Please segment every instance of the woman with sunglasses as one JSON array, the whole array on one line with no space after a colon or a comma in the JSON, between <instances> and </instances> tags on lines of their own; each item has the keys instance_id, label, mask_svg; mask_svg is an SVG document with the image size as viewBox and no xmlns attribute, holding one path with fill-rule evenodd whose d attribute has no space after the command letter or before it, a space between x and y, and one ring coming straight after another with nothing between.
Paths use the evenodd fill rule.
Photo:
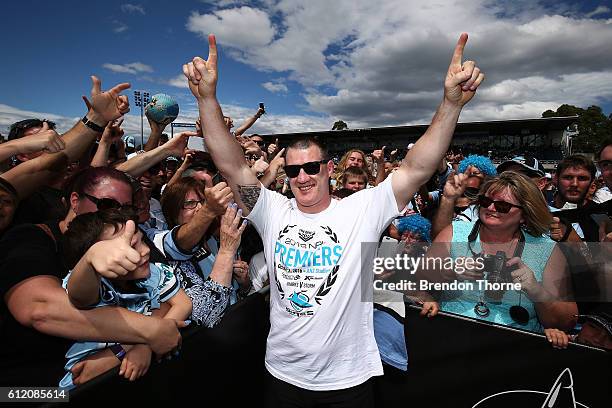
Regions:
<instances>
[{"instance_id":1,"label":"woman with sunglasses","mask_svg":"<svg viewBox=\"0 0 612 408\"><path fill-rule=\"evenodd\" d=\"M552 219L542 195L535 184L523 175L509 171L486 182L481 188L478 198L478 219L473 222L454 221L437 236L427 257L450 257L454 262L455 270L445 269L441 275L447 280L455 280L470 284L466 290L446 290L441 293L440 302L441 310L536 332L542 332L544 328L570 329L575 325L576 303L564 300L569 298L571 286L565 259L552 240L545 235ZM517 284L514 288L519 290L496 290L492 287L483 285L485 277L490 284L494 281ZM475 262L468 268L466 258L474 258Z\"/></svg>"}]
</instances>

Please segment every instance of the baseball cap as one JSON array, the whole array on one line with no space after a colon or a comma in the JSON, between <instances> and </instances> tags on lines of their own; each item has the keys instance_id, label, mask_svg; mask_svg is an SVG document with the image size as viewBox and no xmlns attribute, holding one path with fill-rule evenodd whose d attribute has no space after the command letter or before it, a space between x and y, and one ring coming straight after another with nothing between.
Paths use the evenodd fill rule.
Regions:
<instances>
[{"instance_id":1,"label":"baseball cap","mask_svg":"<svg viewBox=\"0 0 612 408\"><path fill-rule=\"evenodd\" d=\"M497 170L498 174L502 172L507 170L510 166L518 164L522 167L528 172L530 176L537 177L545 177L545 170L540 162L536 158L527 156L517 156L509 160L504 162L497 166Z\"/></svg>"}]
</instances>

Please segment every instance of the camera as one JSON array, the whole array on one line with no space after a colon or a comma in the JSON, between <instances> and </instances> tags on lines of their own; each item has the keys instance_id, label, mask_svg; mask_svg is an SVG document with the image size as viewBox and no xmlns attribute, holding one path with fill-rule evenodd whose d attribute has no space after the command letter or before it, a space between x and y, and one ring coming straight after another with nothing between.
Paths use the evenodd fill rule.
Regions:
<instances>
[{"instance_id":1,"label":"camera","mask_svg":"<svg viewBox=\"0 0 612 408\"><path fill-rule=\"evenodd\" d=\"M509 282L509 272L506 266L507 257L503 251L497 251L496 255L485 255L483 261L484 266L483 271L486 272L486 278L488 283L491 284ZM485 297L494 301L500 301L504 294L504 290L485 290Z\"/></svg>"}]
</instances>

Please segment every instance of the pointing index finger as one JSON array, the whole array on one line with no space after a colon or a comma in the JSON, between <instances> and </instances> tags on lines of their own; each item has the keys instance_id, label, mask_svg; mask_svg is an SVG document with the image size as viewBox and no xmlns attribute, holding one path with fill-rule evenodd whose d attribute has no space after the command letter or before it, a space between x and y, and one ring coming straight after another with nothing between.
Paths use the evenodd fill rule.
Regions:
<instances>
[{"instance_id":1,"label":"pointing index finger","mask_svg":"<svg viewBox=\"0 0 612 408\"><path fill-rule=\"evenodd\" d=\"M207 61L215 66L216 66L217 62L217 54L216 39L215 35L211 33L208 37L209 47L209 53Z\"/></svg>"},{"instance_id":2,"label":"pointing index finger","mask_svg":"<svg viewBox=\"0 0 612 408\"><path fill-rule=\"evenodd\" d=\"M451 65L460 66L461 66L462 61L463 57L463 52L468 39L468 34L463 32L460 36L454 51L453 56L451 61Z\"/></svg>"},{"instance_id":3,"label":"pointing index finger","mask_svg":"<svg viewBox=\"0 0 612 408\"><path fill-rule=\"evenodd\" d=\"M119 94L123 91L128 89L132 86L128 83L120 83L111 89L109 92L115 94Z\"/></svg>"}]
</instances>

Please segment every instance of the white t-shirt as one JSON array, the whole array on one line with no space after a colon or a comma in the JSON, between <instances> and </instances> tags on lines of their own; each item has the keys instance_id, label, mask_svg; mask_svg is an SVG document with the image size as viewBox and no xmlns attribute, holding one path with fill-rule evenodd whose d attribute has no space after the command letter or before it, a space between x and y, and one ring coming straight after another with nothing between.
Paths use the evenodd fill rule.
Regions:
<instances>
[{"instance_id":1,"label":"white t-shirt","mask_svg":"<svg viewBox=\"0 0 612 408\"><path fill-rule=\"evenodd\" d=\"M312 390L333 390L349 388L363 383L373 376L384 374L373 332L373 303L362 301L362 278L371 298L373 275L371 268L362 273L361 263L363 255L365 265L372 265L380 235L399 213L389 178L377 187L360 191L340 201L332 200L328 208L317 214L307 214L300 211L295 201L262 187L259 199L248 217L254 224L263 240L270 280L271 297L270 332L268 336L265 363L268 370L276 378L302 388ZM362 253L361 242L371 242L366 253Z\"/></svg>"},{"instance_id":2,"label":"white t-shirt","mask_svg":"<svg viewBox=\"0 0 612 408\"><path fill-rule=\"evenodd\" d=\"M251 291L249 293L253 293L258 291L263 288L268 280L268 269L266 263L264 252L259 252L252 257L250 261L248 270L252 285Z\"/></svg>"}]
</instances>

